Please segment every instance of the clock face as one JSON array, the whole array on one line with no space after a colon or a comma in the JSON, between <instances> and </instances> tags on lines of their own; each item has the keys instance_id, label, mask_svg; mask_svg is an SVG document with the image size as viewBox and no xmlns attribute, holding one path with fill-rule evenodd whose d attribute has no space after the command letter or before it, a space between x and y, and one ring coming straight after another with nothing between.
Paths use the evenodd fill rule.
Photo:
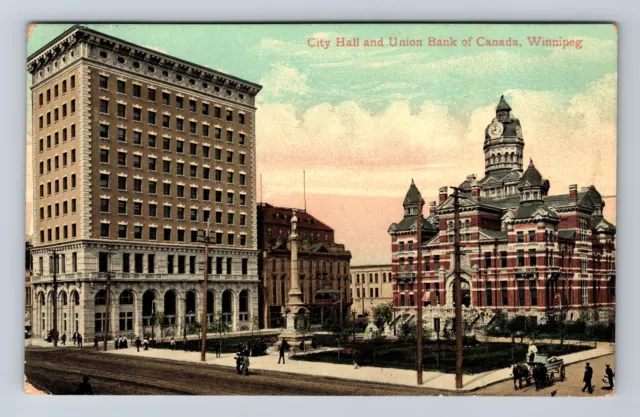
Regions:
<instances>
[{"instance_id":1,"label":"clock face","mask_svg":"<svg viewBox=\"0 0 640 417\"><path fill-rule=\"evenodd\" d=\"M499 122L494 122L489 126L488 131L491 138L497 138L502 136L504 130L504 126Z\"/></svg>"},{"instance_id":2,"label":"clock face","mask_svg":"<svg viewBox=\"0 0 640 417\"><path fill-rule=\"evenodd\" d=\"M517 126L516 127L516 136L520 138L522 138L522 131L520 125L519 125Z\"/></svg>"}]
</instances>

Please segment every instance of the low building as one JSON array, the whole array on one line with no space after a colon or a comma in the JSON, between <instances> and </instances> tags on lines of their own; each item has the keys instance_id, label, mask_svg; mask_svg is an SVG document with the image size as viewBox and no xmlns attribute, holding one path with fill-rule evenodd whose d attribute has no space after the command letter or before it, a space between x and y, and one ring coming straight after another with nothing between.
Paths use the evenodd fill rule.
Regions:
<instances>
[{"instance_id":1,"label":"low building","mask_svg":"<svg viewBox=\"0 0 640 417\"><path fill-rule=\"evenodd\" d=\"M353 301L352 310L357 316L372 317L373 313L373 308L379 305L393 302L392 264L385 265L364 265L351 267L351 292Z\"/></svg>"},{"instance_id":2,"label":"low building","mask_svg":"<svg viewBox=\"0 0 640 417\"><path fill-rule=\"evenodd\" d=\"M351 254L344 245L335 243L333 229L304 210L296 210L295 213L298 219L297 228L299 243L298 255L299 281L303 301L310 314L311 324L323 324L330 318L346 317L350 311L351 295L349 279ZM263 203L258 206L258 240L261 257L259 265L260 287L259 304L261 328L278 328L283 326L283 314L290 286L291 256L288 238L290 232L290 221L295 209L276 207Z\"/></svg>"}]
</instances>

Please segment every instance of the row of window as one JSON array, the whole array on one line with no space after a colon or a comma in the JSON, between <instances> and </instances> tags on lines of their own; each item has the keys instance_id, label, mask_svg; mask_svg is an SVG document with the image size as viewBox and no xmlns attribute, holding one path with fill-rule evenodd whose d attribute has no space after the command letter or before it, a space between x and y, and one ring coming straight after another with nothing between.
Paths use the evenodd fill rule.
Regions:
<instances>
[{"instance_id":1,"label":"row of window","mask_svg":"<svg viewBox=\"0 0 640 417\"><path fill-rule=\"evenodd\" d=\"M75 222L69 227L68 225L58 226L54 228L47 228L45 237L45 230L40 230L40 241L41 243L58 241L62 239L77 238L77 228Z\"/></svg>"},{"instance_id":2,"label":"row of window","mask_svg":"<svg viewBox=\"0 0 640 417\"><path fill-rule=\"evenodd\" d=\"M117 190L124 192L128 191L128 176L119 174L117 178ZM110 181L111 175L106 173L100 173L100 188L106 189L110 189ZM162 193L163 197L171 197L173 187L171 182L163 182ZM148 195L157 195L157 181L153 180L148 180ZM133 191L136 193L142 193L142 179L138 178L133 178ZM176 194L177 198L185 198L185 186L178 184L176 187ZM227 191L226 203L231 205L235 204L235 191ZM215 203L223 203L223 190L214 190ZM190 200L198 200L198 187L191 186L190 189ZM203 188L202 201L211 201L210 197L211 190L207 188ZM240 192L238 201L240 206L246 206L246 193Z\"/></svg>"},{"instance_id":3,"label":"row of window","mask_svg":"<svg viewBox=\"0 0 640 417\"><path fill-rule=\"evenodd\" d=\"M224 232L215 232L215 244L220 245L225 244L231 246L235 245L238 240L241 247L247 246L247 236L243 233L239 235L239 239L236 240L234 232L226 232L227 236L226 243L224 243ZM186 242L187 230L178 228L175 234L170 226L166 226L162 228L162 240L166 242ZM131 237L129 234L130 230L127 224L117 224L116 238L121 239L127 239ZM151 241L159 241L158 226L148 226L147 239ZM111 238L111 230L112 228L110 223L101 223L100 233L100 237L105 238ZM144 239L144 226L140 225L134 225L133 230L133 240L140 240ZM198 242L198 230L190 230L190 242L194 243Z\"/></svg>"},{"instance_id":4,"label":"row of window","mask_svg":"<svg viewBox=\"0 0 640 417\"><path fill-rule=\"evenodd\" d=\"M127 109L126 104L118 103L116 115L119 120L127 120ZM153 110L147 110L147 124L151 126L157 126L157 112ZM142 118L143 110L138 107L132 107L132 120L136 122L143 122ZM175 130L181 132L185 132L185 119L179 116L175 116ZM109 115L109 101L101 98L100 103L100 113L103 115ZM189 135L198 135L198 121L189 120ZM162 114L162 127L168 129L172 129L171 119L171 115ZM204 138L209 138L210 134L210 125L205 122L201 122L201 133ZM231 129L226 129L226 141L229 143L234 143L234 131ZM214 129L214 137L217 141L222 139L222 128L216 126ZM241 132L238 135L238 142L241 146L246 144L246 134ZM103 129L102 126L108 126L108 123L101 123L101 133ZM66 109L63 107L63 117L66 117ZM103 138L108 138L108 132L104 132L107 134L100 136Z\"/></svg>"},{"instance_id":5,"label":"row of window","mask_svg":"<svg viewBox=\"0 0 640 417\"><path fill-rule=\"evenodd\" d=\"M128 152L117 151L117 167L128 168ZM100 162L105 165L109 164L111 154L109 149L100 149ZM157 157L148 156L147 160L149 172L157 172ZM162 164L162 173L167 174L172 174L172 166L171 159L163 159ZM142 159L142 155L134 154L132 160L134 169L143 169ZM189 178L198 178L198 163L189 163ZM185 163L177 161L175 165L175 172L177 176L185 176ZM211 168L203 165L201 176L204 179L210 179ZM234 184L234 173L232 169L227 169L227 183ZM222 182L222 169L215 168L215 182ZM246 186L246 173L239 173L240 185ZM228 161L233 161L233 152L228 150ZM245 159L245 155L240 153L241 165L244 165ZM75 163L75 150L72 150L72 163ZM63 166L66 166L66 152L63 156ZM57 168L58 159L57 155L55 160Z\"/></svg>"},{"instance_id":6,"label":"row of window","mask_svg":"<svg viewBox=\"0 0 640 417\"><path fill-rule=\"evenodd\" d=\"M369 297L372 298L378 298L379 296L379 289L377 288L369 288ZM356 297L360 299L360 288L356 288ZM362 294L363 298L366 298L366 292L364 288L362 290ZM353 288L352 290L352 295L353 293Z\"/></svg>"},{"instance_id":7,"label":"row of window","mask_svg":"<svg viewBox=\"0 0 640 417\"><path fill-rule=\"evenodd\" d=\"M62 153L61 158L60 155L56 155L52 158L48 158L44 161L40 161L39 166L39 175L44 175L45 171L45 163L46 161L46 173L49 173L53 170L57 170L61 168L65 168L69 165L73 165L77 162L76 153L76 149L72 149L68 152L66 151Z\"/></svg>"},{"instance_id":8,"label":"row of window","mask_svg":"<svg viewBox=\"0 0 640 417\"><path fill-rule=\"evenodd\" d=\"M56 99L60 96L60 86L61 88L61 94L64 95L67 93L67 80L62 80L61 84L55 84L53 88L53 98ZM72 75L69 80L70 89L72 90L75 89L76 82L75 81L75 75ZM52 97L51 98L52 89L50 88L46 90L46 102L47 104L51 101ZM40 93L38 101L39 102L39 106L43 106L45 98L45 93Z\"/></svg>"},{"instance_id":9,"label":"row of window","mask_svg":"<svg viewBox=\"0 0 640 417\"><path fill-rule=\"evenodd\" d=\"M308 231L303 229L302 232L299 232L299 235L301 235L303 240L310 236L310 240L322 240L324 237L324 241L329 241L329 232L312 231ZM278 236L283 237L286 230L287 236L289 236L292 231L288 228L278 228ZM270 224L267 228L267 236L272 238L273 234L273 229Z\"/></svg>"},{"instance_id":10,"label":"row of window","mask_svg":"<svg viewBox=\"0 0 640 417\"><path fill-rule=\"evenodd\" d=\"M46 184L46 196L59 193L61 189L59 185L62 185L62 192L66 192L68 189L72 189L76 188L76 174L70 174L70 181L68 181L68 177L64 176L61 180L57 179L52 182L48 181ZM45 197L45 184L39 184L39 194L40 198Z\"/></svg>"},{"instance_id":11,"label":"row of window","mask_svg":"<svg viewBox=\"0 0 640 417\"><path fill-rule=\"evenodd\" d=\"M196 256L176 255L169 254L167 257L167 273L171 274L175 273L182 274L188 273L195 274L199 272L198 264ZM122 253L122 273L144 273L144 254L138 253L132 254ZM228 275L233 275L233 258L215 257L215 274L221 275L224 273ZM106 252L99 252L99 272L104 273L109 272L109 254ZM147 254L147 273L156 273L156 259L155 254ZM241 258L241 269L240 273L243 275L248 275L248 258ZM208 273L213 275L213 265L214 257L209 256L207 260ZM133 258L133 265L130 263Z\"/></svg>"},{"instance_id":12,"label":"row of window","mask_svg":"<svg viewBox=\"0 0 640 417\"><path fill-rule=\"evenodd\" d=\"M333 273L334 265L336 269L335 273L340 274L340 263L333 263L329 262L327 267L327 262L322 261L316 261L316 271L322 270L323 273ZM299 260L300 272L304 272L305 264L309 273L313 272L312 271L313 265L313 261ZM281 258L280 263L280 268L281 272L285 272L285 260ZM276 259L272 259L272 272L276 272ZM343 274L347 274L347 263L342 264Z\"/></svg>"},{"instance_id":13,"label":"row of window","mask_svg":"<svg viewBox=\"0 0 640 417\"><path fill-rule=\"evenodd\" d=\"M109 214L111 210L110 198L101 198L100 209L100 214ZM148 203L147 207L147 218L158 218L158 205L155 203ZM129 206L127 200L119 200L117 206L117 215L127 215ZM133 215L143 217L143 202L133 202ZM192 207L188 209L189 219L194 222L199 221L199 215L200 209ZM172 206L166 203L163 207L163 219L172 219ZM176 220L185 221L185 214L188 210L184 207L177 207L176 214ZM226 216L226 225L236 225L236 213L228 212ZM223 224L223 211L215 211L215 224ZM238 225L243 226L247 225L247 215L243 213L238 216ZM211 211L207 209L202 210L203 216L202 221L206 223L210 218ZM72 207L75 212L75 198Z\"/></svg>"},{"instance_id":14,"label":"row of window","mask_svg":"<svg viewBox=\"0 0 640 417\"><path fill-rule=\"evenodd\" d=\"M62 104L61 108L57 107L53 109L53 113L50 111L46 112L46 114L41 114L39 117L39 129L43 129L45 126L45 119L46 121L46 126L49 127L52 123L52 113L53 115L53 123L57 123L62 116L63 119L67 117L68 113L73 114L76 112L76 104L75 99L71 99L70 103L68 108L66 103Z\"/></svg>"},{"instance_id":15,"label":"row of window","mask_svg":"<svg viewBox=\"0 0 640 417\"><path fill-rule=\"evenodd\" d=\"M99 87L103 90L109 91L109 75L99 75ZM127 94L127 84L125 80L116 80L116 90L118 94ZM142 85L134 83L132 83L132 97L142 99ZM147 100L151 102L156 102L157 97L156 88L151 87L147 87ZM162 104L165 106L171 106L172 98L172 94L168 92L162 91ZM180 95L174 94L174 101L177 109L184 109L184 97ZM189 112L197 113L198 101L193 99L188 99ZM200 103L200 110L203 116L210 116L210 107L208 103ZM222 107L214 105L213 117L220 119L222 115ZM230 109L226 109L225 114L225 119L230 122L234 122L234 112ZM238 124L245 124L246 117L244 113L238 111Z\"/></svg>"},{"instance_id":16,"label":"row of window","mask_svg":"<svg viewBox=\"0 0 640 417\"><path fill-rule=\"evenodd\" d=\"M52 148L52 146L55 147L59 146L60 142L60 132L56 131L53 135L53 145L52 142L52 135L46 135L46 149L48 150ZM71 140L75 139L76 135L76 129L75 124L71 124L69 129L65 128L62 129L62 144L66 143L68 138L68 133L70 130L70 136ZM39 138L39 152L43 152L45 149L45 138Z\"/></svg>"},{"instance_id":17,"label":"row of window","mask_svg":"<svg viewBox=\"0 0 640 417\"><path fill-rule=\"evenodd\" d=\"M45 207L40 207L39 212L40 220L50 219L54 216L56 218L62 215L63 216L67 215L69 211L69 204L66 200L61 203L56 203L52 205L46 205L46 218L45 215ZM70 199L70 209L72 214L76 213L77 207L75 198Z\"/></svg>"},{"instance_id":18,"label":"row of window","mask_svg":"<svg viewBox=\"0 0 640 417\"><path fill-rule=\"evenodd\" d=\"M372 274L374 273L369 273L369 283L376 283L376 285L379 281L378 277L378 273ZM382 273L382 282L385 283L387 282L387 273ZM362 274L362 284L366 283L366 274ZM360 283L360 274L356 274L356 283ZM389 282L391 279L391 273L389 273Z\"/></svg>"}]
</instances>

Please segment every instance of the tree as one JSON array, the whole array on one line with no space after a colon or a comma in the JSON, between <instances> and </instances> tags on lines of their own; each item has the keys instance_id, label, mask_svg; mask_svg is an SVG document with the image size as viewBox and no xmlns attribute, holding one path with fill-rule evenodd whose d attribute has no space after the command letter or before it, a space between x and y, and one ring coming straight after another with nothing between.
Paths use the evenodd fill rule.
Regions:
<instances>
[{"instance_id":1,"label":"tree","mask_svg":"<svg viewBox=\"0 0 640 417\"><path fill-rule=\"evenodd\" d=\"M400 327L400 334L399 338L404 342L413 344L417 342L417 325L414 323L409 324L405 323ZM423 342L433 339L433 330L427 327L423 327Z\"/></svg>"},{"instance_id":2,"label":"tree","mask_svg":"<svg viewBox=\"0 0 640 417\"><path fill-rule=\"evenodd\" d=\"M230 327L226 321L222 312L218 312L218 313L209 325L208 330L210 332L219 334L219 344L221 350L222 348L222 335L230 332Z\"/></svg>"},{"instance_id":3,"label":"tree","mask_svg":"<svg viewBox=\"0 0 640 417\"><path fill-rule=\"evenodd\" d=\"M152 318L152 324L159 327L161 331L161 342L164 343L166 335L166 330L170 327L171 327L168 321L163 312L156 312Z\"/></svg>"},{"instance_id":4,"label":"tree","mask_svg":"<svg viewBox=\"0 0 640 417\"><path fill-rule=\"evenodd\" d=\"M202 329L201 323L194 321L187 324L187 333L190 334L197 334L200 336L202 335L200 333ZM199 339L199 346L201 349L201 340L201 336Z\"/></svg>"},{"instance_id":5,"label":"tree","mask_svg":"<svg viewBox=\"0 0 640 417\"><path fill-rule=\"evenodd\" d=\"M373 319L374 323L378 329L383 329L385 323L390 323L393 318L393 303L384 303L386 304L381 304L373 307Z\"/></svg>"}]
</instances>

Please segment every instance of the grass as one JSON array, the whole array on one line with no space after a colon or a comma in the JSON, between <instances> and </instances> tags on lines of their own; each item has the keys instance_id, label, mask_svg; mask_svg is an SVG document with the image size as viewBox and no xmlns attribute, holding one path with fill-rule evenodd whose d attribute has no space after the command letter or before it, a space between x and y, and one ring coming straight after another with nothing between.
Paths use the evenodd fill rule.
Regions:
<instances>
[{"instance_id":1,"label":"grass","mask_svg":"<svg viewBox=\"0 0 640 417\"><path fill-rule=\"evenodd\" d=\"M394 343L378 343L350 344L338 354L338 351L322 352L295 356L296 360L346 364L353 364L352 350L357 349L360 353L360 362L362 366L373 366L387 368L416 369L416 352L415 345L396 342ZM474 346L464 347L463 358L464 373L475 374L510 366L515 361L520 362L524 361L527 349L527 344L495 343L485 343ZM434 370L450 373L455 372L455 345L445 342L441 343L439 353L435 343L428 342L424 348L423 365L423 370ZM564 345L538 345L538 353L553 355L567 354L593 348L588 346Z\"/></svg>"},{"instance_id":2,"label":"grass","mask_svg":"<svg viewBox=\"0 0 640 417\"><path fill-rule=\"evenodd\" d=\"M250 336L239 336L235 337L222 337L222 346L221 353L236 353L239 344L246 344L253 338ZM196 340L187 340L187 351L201 351L200 339ZM219 338L208 337L206 351L209 352L215 352L215 347L219 342ZM162 349L170 349L170 343L169 339L165 339L164 343L156 340L155 348ZM270 346L274 344L275 342L274 336L262 336L261 338ZM184 345L182 341L176 341L176 350L184 350ZM254 338L258 338L257 331Z\"/></svg>"}]
</instances>

